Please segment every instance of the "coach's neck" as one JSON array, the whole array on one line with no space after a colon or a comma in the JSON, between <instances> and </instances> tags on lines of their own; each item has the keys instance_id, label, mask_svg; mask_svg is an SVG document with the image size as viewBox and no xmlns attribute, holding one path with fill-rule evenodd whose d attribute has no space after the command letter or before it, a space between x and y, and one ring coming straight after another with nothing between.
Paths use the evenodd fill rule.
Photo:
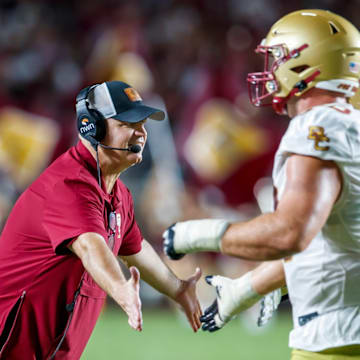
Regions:
<instances>
[{"instance_id":1,"label":"coach's neck","mask_svg":"<svg viewBox=\"0 0 360 360\"><path fill-rule=\"evenodd\" d=\"M101 171L101 177L103 184L102 186L106 191L109 195L111 193L115 184L121 173L130 166L124 163L114 162L110 155L112 150L108 150L98 147L99 166ZM81 141L96 161L96 151L93 147L89 141L81 137L79 137Z\"/></svg>"}]
</instances>

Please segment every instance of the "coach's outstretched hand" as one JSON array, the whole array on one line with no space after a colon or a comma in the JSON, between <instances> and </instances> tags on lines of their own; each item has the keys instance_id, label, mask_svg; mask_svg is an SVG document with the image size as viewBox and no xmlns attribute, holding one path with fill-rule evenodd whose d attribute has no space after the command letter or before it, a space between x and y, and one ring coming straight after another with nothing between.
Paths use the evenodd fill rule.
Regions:
<instances>
[{"instance_id":1,"label":"coach's outstretched hand","mask_svg":"<svg viewBox=\"0 0 360 360\"><path fill-rule=\"evenodd\" d=\"M213 251L220 252L220 245L222 236L230 224L226 220L218 219L204 219L202 220L193 220L175 223L166 230L163 234L164 241L163 246L164 252L170 259L175 260L182 258L185 254L203 251Z\"/></svg>"},{"instance_id":2,"label":"coach's outstretched hand","mask_svg":"<svg viewBox=\"0 0 360 360\"><path fill-rule=\"evenodd\" d=\"M215 287L217 295L217 297L213 304L206 309L203 316L200 319L203 324L201 328L205 331L213 332L221 329L224 325L241 312L249 308L261 299L262 295L257 294L252 288L251 283L251 271L238 279L232 279L220 276L207 276L206 280L208 284Z\"/></svg>"},{"instance_id":3,"label":"coach's outstretched hand","mask_svg":"<svg viewBox=\"0 0 360 360\"><path fill-rule=\"evenodd\" d=\"M202 314L202 312L196 293L196 284L200 278L202 274L201 270L198 267L195 271L195 273L186 280L182 280L182 285L179 290L174 299L183 309L186 315L190 325L195 333L201 326L200 318Z\"/></svg>"},{"instance_id":4,"label":"coach's outstretched hand","mask_svg":"<svg viewBox=\"0 0 360 360\"><path fill-rule=\"evenodd\" d=\"M129 268L131 276L127 282L125 286L124 293L122 297L116 299L119 304L127 315L128 317L128 323L134 330L138 331L142 331L142 316L140 294L139 295L140 287L140 274L138 270L135 266Z\"/></svg>"}]
</instances>

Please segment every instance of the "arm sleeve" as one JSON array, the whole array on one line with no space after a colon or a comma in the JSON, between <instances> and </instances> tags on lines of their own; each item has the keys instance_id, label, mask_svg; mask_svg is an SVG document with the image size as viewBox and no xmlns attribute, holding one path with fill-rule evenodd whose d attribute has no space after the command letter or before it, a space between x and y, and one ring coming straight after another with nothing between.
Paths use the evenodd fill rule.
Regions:
<instances>
[{"instance_id":1,"label":"arm sleeve","mask_svg":"<svg viewBox=\"0 0 360 360\"><path fill-rule=\"evenodd\" d=\"M323 108L314 110L297 117L292 120L288 129L281 142L280 147L283 151L302 155L313 156L324 160L333 161L337 163L343 163L345 159L352 159L352 150L349 139L348 123L346 119L346 115L342 114L335 110L330 108Z\"/></svg>"},{"instance_id":2,"label":"arm sleeve","mask_svg":"<svg viewBox=\"0 0 360 360\"><path fill-rule=\"evenodd\" d=\"M126 256L133 255L137 253L141 250L141 245L143 237L135 219L133 200L130 192L128 189L127 193L128 197L128 204L129 210L128 210L126 222L127 226L125 230L123 241L118 253L118 255Z\"/></svg>"},{"instance_id":3,"label":"arm sleeve","mask_svg":"<svg viewBox=\"0 0 360 360\"><path fill-rule=\"evenodd\" d=\"M43 226L49 237L54 250L58 254L66 254L71 252L66 248L72 241L80 235L87 232L94 232L100 234L106 239L107 235L103 218L103 207L102 200L92 185L80 180L66 180L56 184L45 205Z\"/></svg>"}]
</instances>

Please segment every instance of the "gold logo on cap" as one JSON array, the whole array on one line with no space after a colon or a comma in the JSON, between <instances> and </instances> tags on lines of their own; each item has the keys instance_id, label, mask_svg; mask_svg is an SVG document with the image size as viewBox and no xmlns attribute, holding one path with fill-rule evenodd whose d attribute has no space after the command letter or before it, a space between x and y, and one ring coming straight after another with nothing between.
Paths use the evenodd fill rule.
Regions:
<instances>
[{"instance_id":1,"label":"gold logo on cap","mask_svg":"<svg viewBox=\"0 0 360 360\"><path fill-rule=\"evenodd\" d=\"M142 99L139 94L135 89L129 87L129 88L124 89L125 94L128 96L129 100L134 102L137 101L142 101Z\"/></svg>"}]
</instances>

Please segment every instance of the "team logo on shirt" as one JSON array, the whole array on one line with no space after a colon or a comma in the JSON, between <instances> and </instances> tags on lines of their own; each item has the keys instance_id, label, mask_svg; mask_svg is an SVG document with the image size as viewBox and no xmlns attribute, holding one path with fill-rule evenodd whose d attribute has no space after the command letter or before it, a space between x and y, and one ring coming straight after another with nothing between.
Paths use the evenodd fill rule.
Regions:
<instances>
[{"instance_id":1,"label":"team logo on shirt","mask_svg":"<svg viewBox=\"0 0 360 360\"><path fill-rule=\"evenodd\" d=\"M321 142L330 142L330 139L325 135L325 131L323 127L317 126L310 126L309 129L309 134L307 138L307 139L314 140L314 146L315 150L323 151L327 151L329 150L329 146L322 146L318 144Z\"/></svg>"}]
</instances>

